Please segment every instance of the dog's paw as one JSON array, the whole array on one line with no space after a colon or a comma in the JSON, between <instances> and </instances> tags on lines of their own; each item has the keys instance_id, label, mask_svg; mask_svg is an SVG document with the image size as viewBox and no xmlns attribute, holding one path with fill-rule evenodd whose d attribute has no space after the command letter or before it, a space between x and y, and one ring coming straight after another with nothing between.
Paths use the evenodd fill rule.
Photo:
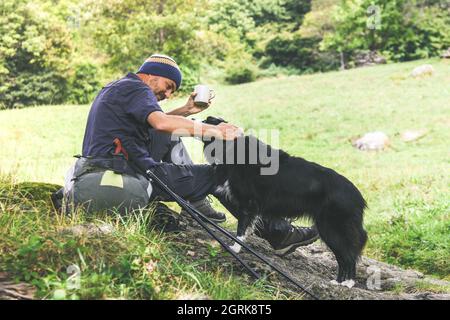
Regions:
<instances>
[{"instance_id":1,"label":"dog's paw","mask_svg":"<svg viewBox=\"0 0 450 320\"><path fill-rule=\"evenodd\" d=\"M344 286L351 289L355 284L355 281L351 279L352 280L347 280L340 283L335 280L331 280L329 284L336 285Z\"/></svg>"},{"instance_id":2,"label":"dog's paw","mask_svg":"<svg viewBox=\"0 0 450 320\"><path fill-rule=\"evenodd\" d=\"M236 253L239 253L242 247L236 242L235 242L233 246L230 247L231 250Z\"/></svg>"},{"instance_id":3,"label":"dog's paw","mask_svg":"<svg viewBox=\"0 0 450 320\"><path fill-rule=\"evenodd\" d=\"M351 280L347 280L340 283L341 286L345 286L350 289L355 285L355 282L352 278Z\"/></svg>"},{"instance_id":4,"label":"dog's paw","mask_svg":"<svg viewBox=\"0 0 450 320\"><path fill-rule=\"evenodd\" d=\"M340 283L335 280L331 280L330 283L330 284L335 285L340 285Z\"/></svg>"}]
</instances>

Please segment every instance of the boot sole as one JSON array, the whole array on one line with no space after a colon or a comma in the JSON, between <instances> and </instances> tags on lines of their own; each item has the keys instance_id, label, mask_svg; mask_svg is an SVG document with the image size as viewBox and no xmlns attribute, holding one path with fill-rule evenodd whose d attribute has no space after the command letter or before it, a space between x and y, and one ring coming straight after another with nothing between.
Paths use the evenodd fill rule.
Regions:
<instances>
[{"instance_id":1,"label":"boot sole","mask_svg":"<svg viewBox=\"0 0 450 320\"><path fill-rule=\"evenodd\" d=\"M222 223L226 221L226 217L222 218L224 219L219 219L211 218L207 217L208 219L216 223Z\"/></svg>"},{"instance_id":2,"label":"boot sole","mask_svg":"<svg viewBox=\"0 0 450 320\"><path fill-rule=\"evenodd\" d=\"M216 223L222 223L226 221L226 215L225 217L221 219L213 218L206 216L206 218L207 218L211 221L215 222ZM188 216L191 216L186 211L182 210L180 213L180 214L184 214Z\"/></svg>"},{"instance_id":3,"label":"boot sole","mask_svg":"<svg viewBox=\"0 0 450 320\"><path fill-rule=\"evenodd\" d=\"M284 256L293 252L299 247L308 245L314 242L319 239L319 235L316 235L316 236L312 238L301 242L295 243L292 244L284 248L275 250L275 254L279 256Z\"/></svg>"}]
</instances>

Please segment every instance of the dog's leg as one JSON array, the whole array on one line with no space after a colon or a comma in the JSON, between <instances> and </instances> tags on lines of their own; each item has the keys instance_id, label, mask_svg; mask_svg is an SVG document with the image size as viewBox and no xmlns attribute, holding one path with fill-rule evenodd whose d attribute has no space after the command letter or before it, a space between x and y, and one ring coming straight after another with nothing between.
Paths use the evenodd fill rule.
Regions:
<instances>
[{"instance_id":1,"label":"dog's leg","mask_svg":"<svg viewBox=\"0 0 450 320\"><path fill-rule=\"evenodd\" d=\"M247 214L244 212L241 216L238 221L237 232L237 238L241 241L245 241L246 237L246 232L248 228L251 223L252 217ZM236 242L235 242L233 246L229 247L236 253L239 253L241 249L241 245Z\"/></svg>"},{"instance_id":2,"label":"dog's leg","mask_svg":"<svg viewBox=\"0 0 450 320\"><path fill-rule=\"evenodd\" d=\"M362 212L348 213L341 210L336 206L323 207L324 212L315 219L316 224L321 238L335 255L338 265L338 270L336 282L341 284L350 288L355 284L354 280L356 275L356 264L360 256L362 250L367 240L367 236L366 232L363 228L362 221Z\"/></svg>"}]
</instances>

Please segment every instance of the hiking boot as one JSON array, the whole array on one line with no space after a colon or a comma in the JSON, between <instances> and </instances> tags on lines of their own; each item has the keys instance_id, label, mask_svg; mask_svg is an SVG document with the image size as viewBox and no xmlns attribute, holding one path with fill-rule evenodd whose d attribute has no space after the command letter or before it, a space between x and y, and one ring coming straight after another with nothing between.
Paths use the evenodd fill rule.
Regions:
<instances>
[{"instance_id":1,"label":"hiking boot","mask_svg":"<svg viewBox=\"0 0 450 320\"><path fill-rule=\"evenodd\" d=\"M150 223L153 228L162 232L177 232L186 229L181 225L179 215L177 212L171 209L163 203L157 202L154 210L154 214Z\"/></svg>"},{"instance_id":2,"label":"hiking boot","mask_svg":"<svg viewBox=\"0 0 450 320\"><path fill-rule=\"evenodd\" d=\"M221 223L226 221L226 217L224 213L215 210L211 205L210 200L209 198L205 198L205 199L194 202L189 202L192 206L205 216L212 221L217 223ZM188 214L184 209L183 210L182 208L181 214L189 215Z\"/></svg>"},{"instance_id":3,"label":"hiking boot","mask_svg":"<svg viewBox=\"0 0 450 320\"><path fill-rule=\"evenodd\" d=\"M62 210L62 206L64 194L64 188L60 188L60 189L56 191L51 194L51 200L54 208L57 212L61 212Z\"/></svg>"},{"instance_id":4,"label":"hiking boot","mask_svg":"<svg viewBox=\"0 0 450 320\"><path fill-rule=\"evenodd\" d=\"M311 227L292 227L286 236L284 240L279 243L275 244L271 243L272 246L275 250L275 254L280 256L284 256L295 251L299 247L308 245L316 241L320 237L315 226Z\"/></svg>"}]
</instances>

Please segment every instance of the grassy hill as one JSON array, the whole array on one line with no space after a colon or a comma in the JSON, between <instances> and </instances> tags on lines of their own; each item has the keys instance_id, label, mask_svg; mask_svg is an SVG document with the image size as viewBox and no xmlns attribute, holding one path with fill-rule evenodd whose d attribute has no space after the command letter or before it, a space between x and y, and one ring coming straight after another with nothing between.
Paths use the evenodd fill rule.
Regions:
<instances>
[{"instance_id":1,"label":"grassy hill","mask_svg":"<svg viewBox=\"0 0 450 320\"><path fill-rule=\"evenodd\" d=\"M369 233L369 241L365 254L371 257L403 266L416 268L426 273L449 279L450 267L449 173L450 109L450 63L443 60L428 60L312 75L272 78L242 85L214 87L217 97L209 110L196 116L217 115L258 133L262 129L279 131L279 146L290 153L332 168L346 176L360 188L369 205L365 223ZM179 253L163 240L165 236L142 230L142 219L123 223L110 217L96 218L102 220L112 219L121 231L115 235L112 243L128 244L121 254L114 252L120 248L114 245L103 251L101 242L88 240L80 245L80 239L68 243L57 237L55 251L50 251L38 267L28 255L39 251L55 233L60 228L91 219L82 216L76 221L68 221L62 218L57 221L41 207L30 206L25 208L4 195L14 193L14 182L35 181L62 184L65 172L73 161L72 155L80 153L85 123L89 106L44 106L19 110L0 111L0 171L3 175L0 217L0 267L13 269L14 275L39 285L41 295L50 295L56 288L66 288L66 278L60 268L72 260L85 261L85 281L91 284L92 292L75 294L84 297L133 297L172 298L184 292L203 292L215 298L271 297L281 291L261 284L241 287L239 279L231 276L215 264L205 273L192 264L185 264ZM367 132L382 130L390 137L391 147L382 152L362 152L352 147L351 140ZM135 278L132 264L134 255L138 255L138 268L148 264L152 255L165 256L169 250L174 257L166 261L158 258L165 271L150 281L147 276ZM434 76L417 79L408 76L413 67L430 62L436 70ZM415 142L402 142L399 133L411 129L426 129L428 134ZM202 161L200 145L191 139L185 139L196 161ZM184 103L183 98L162 104L166 110ZM158 286L167 289L164 295L153 290ZM147 249L149 241L159 244L153 249ZM67 253L54 261L51 254ZM86 251L87 258L76 248L81 245ZM221 291L215 283L218 278L224 285ZM122 269L118 267L122 262L132 263ZM25 218L20 214L29 209L30 215ZM27 272L31 265L36 267L35 273ZM170 269L175 265L179 266L178 273ZM44 273L50 280L41 280ZM130 231L125 223L133 225ZM105 256L95 255L98 250ZM151 254L145 250L157 250Z\"/></svg>"}]
</instances>

